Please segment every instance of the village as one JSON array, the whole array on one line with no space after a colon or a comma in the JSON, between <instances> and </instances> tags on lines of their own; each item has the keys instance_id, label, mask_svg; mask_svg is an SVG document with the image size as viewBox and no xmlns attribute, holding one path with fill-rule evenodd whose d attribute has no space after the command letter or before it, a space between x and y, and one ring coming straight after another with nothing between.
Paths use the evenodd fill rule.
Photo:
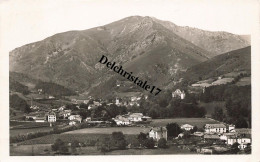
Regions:
<instances>
[{"instance_id":1,"label":"village","mask_svg":"<svg viewBox=\"0 0 260 162\"><path fill-rule=\"evenodd\" d=\"M137 128L141 133L145 133L147 138L154 140L154 147L163 147L159 144L162 140L166 141L164 145L177 145L180 149L184 149L201 154L229 154L235 151L236 153L240 152L242 153L251 149L251 129L247 128L238 128L233 124L229 124L209 118L205 118L209 123L205 122L204 125L199 127L191 122L174 123L154 124L159 119L155 119L140 112L132 112L125 110L119 110L117 109L123 109L122 106L134 107L139 107L141 103L141 100L148 100L148 95L141 95L139 96L131 96L127 98L116 98L112 101L99 99L94 99L91 95L88 99L84 100L71 99L71 105L63 105L57 108L43 109L35 105L31 105L32 112L24 116L23 120L20 121L16 120L10 122L23 122L32 123L33 127L49 127L53 129L64 130L63 132L70 131L72 127L78 129L86 129L86 133L89 128L108 128L106 129L117 127L119 132L121 128ZM177 89L172 94L171 98L176 98L180 100L184 100L186 95L184 91ZM119 111L113 117L109 116L104 110L112 106ZM51 96L48 98L52 100L56 98ZM18 128L14 126L10 128L11 130ZM128 147L131 148L131 142L129 142ZM141 143L139 147L147 148L147 146L141 146ZM30 132L29 134L38 133L40 132ZM169 126L173 124L173 129ZM40 94L42 90L38 90ZM49 134L53 133L52 130Z\"/></svg>"}]
</instances>

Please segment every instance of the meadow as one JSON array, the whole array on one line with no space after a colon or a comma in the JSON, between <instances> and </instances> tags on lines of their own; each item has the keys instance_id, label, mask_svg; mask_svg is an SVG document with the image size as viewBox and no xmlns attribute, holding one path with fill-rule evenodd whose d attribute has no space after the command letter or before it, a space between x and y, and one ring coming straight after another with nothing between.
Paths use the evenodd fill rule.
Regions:
<instances>
[{"instance_id":1,"label":"meadow","mask_svg":"<svg viewBox=\"0 0 260 162\"><path fill-rule=\"evenodd\" d=\"M153 119L151 123L150 122L149 126L156 126L154 127L161 126L165 126L169 123L176 123L180 125L185 124L189 124L195 126L197 126L199 128L204 128L202 127L206 124L215 124L220 122L211 119L205 118L174 118L172 119Z\"/></svg>"}]
</instances>

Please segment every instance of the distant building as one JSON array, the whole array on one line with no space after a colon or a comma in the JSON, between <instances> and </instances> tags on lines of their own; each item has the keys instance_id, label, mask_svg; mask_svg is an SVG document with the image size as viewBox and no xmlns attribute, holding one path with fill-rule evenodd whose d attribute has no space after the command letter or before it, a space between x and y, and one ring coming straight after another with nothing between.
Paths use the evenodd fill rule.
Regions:
<instances>
[{"instance_id":1,"label":"distant building","mask_svg":"<svg viewBox=\"0 0 260 162\"><path fill-rule=\"evenodd\" d=\"M231 132L235 132L235 125L229 125L228 127L228 131Z\"/></svg>"},{"instance_id":2,"label":"distant building","mask_svg":"<svg viewBox=\"0 0 260 162\"><path fill-rule=\"evenodd\" d=\"M152 138L157 141L162 138L165 138L167 141L167 131L166 127L157 127L155 128L151 128L149 132L149 137Z\"/></svg>"},{"instance_id":3,"label":"distant building","mask_svg":"<svg viewBox=\"0 0 260 162\"><path fill-rule=\"evenodd\" d=\"M180 90L181 89L178 89L174 92L172 92L172 96L173 98L177 98L184 99L185 97L185 92Z\"/></svg>"},{"instance_id":4,"label":"distant building","mask_svg":"<svg viewBox=\"0 0 260 162\"><path fill-rule=\"evenodd\" d=\"M70 115L68 119L71 120L76 120L80 122L81 124L82 118L80 115Z\"/></svg>"},{"instance_id":5,"label":"distant building","mask_svg":"<svg viewBox=\"0 0 260 162\"><path fill-rule=\"evenodd\" d=\"M142 121L143 114L141 113L131 113L133 114L129 114L128 119L134 122Z\"/></svg>"},{"instance_id":6,"label":"distant building","mask_svg":"<svg viewBox=\"0 0 260 162\"><path fill-rule=\"evenodd\" d=\"M44 117L36 117L35 122L45 122L46 118Z\"/></svg>"},{"instance_id":7,"label":"distant building","mask_svg":"<svg viewBox=\"0 0 260 162\"><path fill-rule=\"evenodd\" d=\"M54 112L50 112L48 115L48 122L56 122L56 114Z\"/></svg>"},{"instance_id":8,"label":"distant building","mask_svg":"<svg viewBox=\"0 0 260 162\"><path fill-rule=\"evenodd\" d=\"M69 122L69 125L75 125L81 123L81 122L77 120L73 120Z\"/></svg>"},{"instance_id":9,"label":"distant building","mask_svg":"<svg viewBox=\"0 0 260 162\"><path fill-rule=\"evenodd\" d=\"M116 100L115 104L118 106L122 105L122 103L120 103L120 99L118 98L116 98Z\"/></svg>"},{"instance_id":10,"label":"distant building","mask_svg":"<svg viewBox=\"0 0 260 162\"><path fill-rule=\"evenodd\" d=\"M194 127L194 126L187 124L183 124L185 125L181 125L181 129L188 131L192 130Z\"/></svg>"},{"instance_id":11,"label":"distant building","mask_svg":"<svg viewBox=\"0 0 260 162\"><path fill-rule=\"evenodd\" d=\"M205 132L208 133L225 133L226 131L226 126L223 124L206 124L205 127Z\"/></svg>"},{"instance_id":12,"label":"distant building","mask_svg":"<svg viewBox=\"0 0 260 162\"><path fill-rule=\"evenodd\" d=\"M119 115L115 117L114 120L115 121L117 125L130 125L132 123L128 118L128 116L123 115Z\"/></svg>"}]
</instances>

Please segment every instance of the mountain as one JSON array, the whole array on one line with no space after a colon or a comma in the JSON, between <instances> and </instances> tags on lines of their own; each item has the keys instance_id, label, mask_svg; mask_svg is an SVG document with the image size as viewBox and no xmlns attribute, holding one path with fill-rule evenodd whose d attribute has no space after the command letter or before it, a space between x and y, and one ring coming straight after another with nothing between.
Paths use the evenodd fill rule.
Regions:
<instances>
[{"instance_id":1,"label":"mountain","mask_svg":"<svg viewBox=\"0 0 260 162\"><path fill-rule=\"evenodd\" d=\"M250 36L246 35L237 35L222 31L218 32L207 31L195 28L184 26L178 26L173 23L172 22L159 20L154 18L155 21L161 24L168 29L179 36L189 41L199 47L207 51L211 54L209 57L213 57L230 51L242 48L249 46L251 42L250 40Z\"/></svg>"},{"instance_id":2,"label":"mountain","mask_svg":"<svg viewBox=\"0 0 260 162\"><path fill-rule=\"evenodd\" d=\"M248 45L245 41L238 36L232 34L220 32L210 32L188 27L180 27L172 23L163 21L149 17L132 16L103 26L81 31L70 31L63 33L56 34L41 41L33 43L17 48L10 52L10 71L25 74L32 78L55 83L83 92L97 87L101 84L106 85L109 80L117 75L98 62L102 55L107 56L110 61L114 61L122 66L129 71L132 71L135 75L152 82L152 84L161 85L174 78L179 71L184 71L192 66L207 60L225 50L238 48Z\"/></svg>"},{"instance_id":3,"label":"mountain","mask_svg":"<svg viewBox=\"0 0 260 162\"><path fill-rule=\"evenodd\" d=\"M215 77L218 76L232 72L245 72L249 74L251 74L251 46L229 52L228 53L222 54L212 58L206 61L191 67L191 68L187 69L187 70L183 75L184 78L188 78L188 80L200 80L199 78L203 79L207 79L211 77Z\"/></svg>"}]
</instances>

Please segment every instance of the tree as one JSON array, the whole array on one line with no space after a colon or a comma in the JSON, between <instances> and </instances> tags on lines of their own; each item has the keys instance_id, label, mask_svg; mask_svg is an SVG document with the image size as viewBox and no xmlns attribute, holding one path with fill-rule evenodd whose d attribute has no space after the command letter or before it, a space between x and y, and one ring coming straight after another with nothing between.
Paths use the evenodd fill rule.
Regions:
<instances>
[{"instance_id":1,"label":"tree","mask_svg":"<svg viewBox=\"0 0 260 162\"><path fill-rule=\"evenodd\" d=\"M79 141L78 140L74 140L71 144L71 149L73 153L76 153L77 149L76 151L76 148L79 147Z\"/></svg>"},{"instance_id":2,"label":"tree","mask_svg":"<svg viewBox=\"0 0 260 162\"><path fill-rule=\"evenodd\" d=\"M195 125L191 131L191 133L197 132L198 131L198 127L196 126Z\"/></svg>"},{"instance_id":3,"label":"tree","mask_svg":"<svg viewBox=\"0 0 260 162\"><path fill-rule=\"evenodd\" d=\"M68 151L68 149L64 142L60 139L57 139L53 145L51 147L53 151L56 151L60 153L67 153Z\"/></svg>"},{"instance_id":4,"label":"tree","mask_svg":"<svg viewBox=\"0 0 260 162\"><path fill-rule=\"evenodd\" d=\"M237 128L248 128L248 124L246 120L241 116L236 120L235 124Z\"/></svg>"},{"instance_id":5,"label":"tree","mask_svg":"<svg viewBox=\"0 0 260 162\"><path fill-rule=\"evenodd\" d=\"M168 123L166 127L168 132L167 133L168 137L177 137L181 132L182 134L182 131L180 127L177 123Z\"/></svg>"},{"instance_id":6,"label":"tree","mask_svg":"<svg viewBox=\"0 0 260 162\"><path fill-rule=\"evenodd\" d=\"M214 112L212 114L212 118L217 120L220 121L224 121L222 120L226 117L225 116L223 112L223 109L217 106L214 108Z\"/></svg>"},{"instance_id":7,"label":"tree","mask_svg":"<svg viewBox=\"0 0 260 162\"><path fill-rule=\"evenodd\" d=\"M114 132L112 133L112 137L111 141L114 147L118 148L119 149L125 149L127 144L126 139L125 141L125 137L122 132Z\"/></svg>"},{"instance_id":8,"label":"tree","mask_svg":"<svg viewBox=\"0 0 260 162\"><path fill-rule=\"evenodd\" d=\"M158 147L161 148L167 148L167 142L165 138L160 138L158 142Z\"/></svg>"},{"instance_id":9,"label":"tree","mask_svg":"<svg viewBox=\"0 0 260 162\"><path fill-rule=\"evenodd\" d=\"M137 138L140 144L143 145L145 140L147 139L147 134L146 134L142 132L141 131Z\"/></svg>"},{"instance_id":10,"label":"tree","mask_svg":"<svg viewBox=\"0 0 260 162\"><path fill-rule=\"evenodd\" d=\"M236 154L240 151L238 147L239 145L237 142L235 143L231 146L231 152L234 154Z\"/></svg>"},{"instance_id":11,"label":"tree","mask_svg":"<svg viewBox=\"0 0 260 162\"><path fill-rule=\"evenodd\" d=\"M96 144L97 146L97 150L99 150L103 153L105 154L105 152L107 152L111 150L111 139L108 137L104 137L106 138L102 138L100 141L99 138Z\"/></svg>"},{"instance_id":12,"label":"tree","mask_svg":"<svg viewBox=\"0 0 260 162\"><path fill-rule=\"evenodd\" d=\"M154 142L153 138L149 138L143 141L143 145L147 148L150 149L154 148L155 144L155 140Z\"/></svg>"}]
</instances>

